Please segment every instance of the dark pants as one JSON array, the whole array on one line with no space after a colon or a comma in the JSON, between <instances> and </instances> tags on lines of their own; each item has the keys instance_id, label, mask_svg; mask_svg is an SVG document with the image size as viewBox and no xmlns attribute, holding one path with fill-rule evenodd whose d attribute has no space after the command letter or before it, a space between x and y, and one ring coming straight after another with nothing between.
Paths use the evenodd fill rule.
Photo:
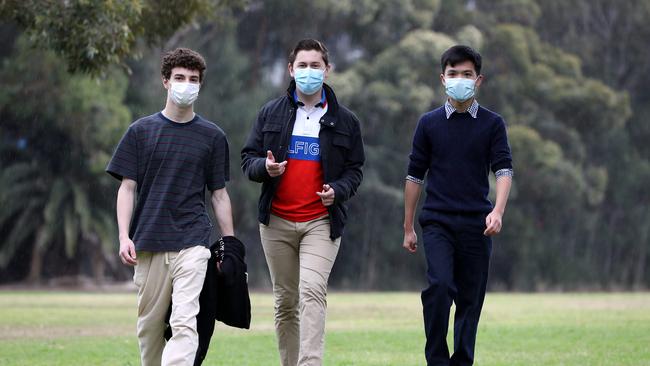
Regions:
<instances>
[{"instance_id":1,"label":"dark pants","mask_svg":"<svg viewBox=\"0 0 650 366\"><path fill-rule=\"evenodd\" d=\"M489 259L492 246L491 238L483 235L485 228L485 214L469 215L436 214L436 221L423 225L423 239L428 268L427 275L429 286L421 294L423 309L426 338L425 354L428 365L461 366L472 365L474 360L474 352L478 323L485 295L488 275ZM446 339L452 300L456 306L454 322L454 354L450 357Z\"/></svg>"}]
</instances>

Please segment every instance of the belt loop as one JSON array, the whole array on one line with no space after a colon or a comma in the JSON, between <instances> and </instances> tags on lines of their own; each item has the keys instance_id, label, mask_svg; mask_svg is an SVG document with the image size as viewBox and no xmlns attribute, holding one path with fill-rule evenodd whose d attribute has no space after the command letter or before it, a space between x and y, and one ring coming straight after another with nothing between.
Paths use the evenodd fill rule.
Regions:
<instances>
[{"instance_id":1,"label":"belt loop","mask_svg":"<svg viewBox=\"0 0 650 366\"><path fill-rule=\"evenodd\" d=\"M165 252L164 259L165 257L165 264L168 265L169 265L169 252Z\"/></svg>"}]
</instances>

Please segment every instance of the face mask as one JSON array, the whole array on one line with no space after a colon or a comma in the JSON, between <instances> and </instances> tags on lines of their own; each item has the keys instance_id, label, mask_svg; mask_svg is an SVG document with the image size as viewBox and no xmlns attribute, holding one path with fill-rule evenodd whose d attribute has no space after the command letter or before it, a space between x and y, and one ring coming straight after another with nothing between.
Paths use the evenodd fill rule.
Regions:
<instances>
[{"instance_id":1,"label":"face mask","mask_svg":"<svg viewBox=\"0 0 650 366\"><path fill-rule=\"evenodd\" d=\"M177 105L181 107L185 107L191 105L198 97L199 92L200 88L200 84L195 83L183 82L171 82L171 85L169 93L171 100Z\"/></svg>"},{"instance_id":2,"label":"face mask","mask_svg":"<svg viewBox=\"0 0 650 366\"><path fill-rule=\"evenodd\" d=\"M475 79L459 78L445 78L445 84L446 94L451 98L459 102L463 102L473 97L475 93Z\"/></svg>"},{"instance_id":3,"label":"face mask","mask_svg":"<svg viewBox=\"0 0 650 366\"><path fill-rule=\"evenodd\" d=\"M322 86L324 78L324 70L320 69L306 68L300 68L298 69L294 69L294 77L297 87L300 91L306 95L312 95L316 93Z\"/></svg>"}]
</instances>

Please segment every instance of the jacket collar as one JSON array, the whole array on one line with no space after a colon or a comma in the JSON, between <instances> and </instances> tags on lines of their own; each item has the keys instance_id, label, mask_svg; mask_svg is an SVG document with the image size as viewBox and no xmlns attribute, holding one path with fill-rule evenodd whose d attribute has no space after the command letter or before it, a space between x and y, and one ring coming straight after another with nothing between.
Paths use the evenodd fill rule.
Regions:
<instances>
[{"instance_id":1,"label":"jacket collar","mask_svg":"<svg viewBox=\"0 0 650 366\"><path fill-rule=\"evenodd\" d=\"M337 123L338 117L338 109L339 107L337 99L333 90L327 83L323 83L323 89L327 103L328 109L326 113L319 122L322 125L328 127L335 127ZM287 94L286 96L289 101L294 108L299 108L294 95L296 88L295 80L292 79L287 90Z\"/></svg>"}]
</instances>

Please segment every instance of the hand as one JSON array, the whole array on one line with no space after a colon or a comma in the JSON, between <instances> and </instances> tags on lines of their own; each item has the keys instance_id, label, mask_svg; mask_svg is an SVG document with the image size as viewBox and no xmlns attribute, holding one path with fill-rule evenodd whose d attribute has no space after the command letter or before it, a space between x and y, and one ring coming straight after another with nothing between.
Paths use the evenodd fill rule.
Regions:
<instances>
[{"instance_id":1,"label":"hand","mask_svg":"<svg viewBox=\"0 0 650 366\"><path fill-rule=\"evenodd\" d=\"M417 236L414 229L412 227L411 229L405 230L403 243L403 247L407 250L412 253L415 253L417 249Z\"/></svg>"},{"instance_id":2,"label":"hand","mask_svg":"<svg viewBox=\"0 0 650 366\"><path fill-rule=\"evenodd\" d=\"M323 190L320 192L316 192L316 193L321 199L323 205L327 207L333 204L335 199L335 193L334 189L329 186L328 184L324 184L323 186Z\"/></svg>"},{"instance_id":3,"label":"hand","mask_svg":"<svg viewBox=\"0 0 650 366\"><path fill-rule=\"evenodd\" d=\"M135 246L133 242L129 237L125 239L121 239L120 241L119 256L123 264L133 266L137 264Z\"/></svg>"},{"instance_id":4,"label":"hand","mask_svg":"<svg viewBox=\"0 0 650 366\"><path fill-rule=\"evenodd\" d=\"M284 161L280 163L276 163L275 159L272 152L269 149L267 152L267 156L265 164L266 169L268 173L271 177L276 177L282 175L286 169L287 161Z\"/></svg>"},{"instance_id":5,"label":"hand","mask_svg":"<svg viewBox=\"0 0 650 366\"><path fill-rule=\"evenodd\" d=\"M489 213L485 220L486 224L486 228L483 234L486 236L492 236L497 234L501 231L502 225L502 214L498 212L493 211Z\"/></svg>"}]
</instances>

